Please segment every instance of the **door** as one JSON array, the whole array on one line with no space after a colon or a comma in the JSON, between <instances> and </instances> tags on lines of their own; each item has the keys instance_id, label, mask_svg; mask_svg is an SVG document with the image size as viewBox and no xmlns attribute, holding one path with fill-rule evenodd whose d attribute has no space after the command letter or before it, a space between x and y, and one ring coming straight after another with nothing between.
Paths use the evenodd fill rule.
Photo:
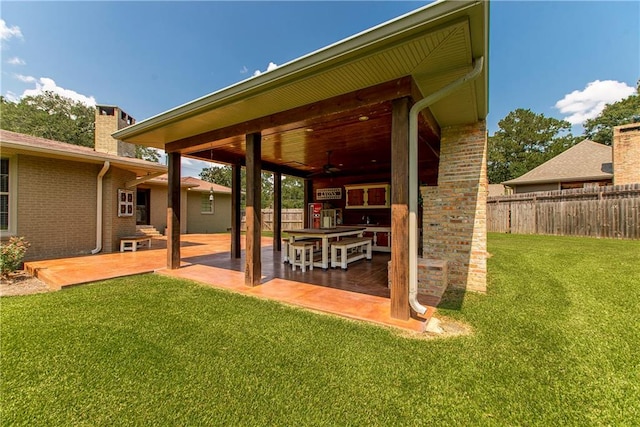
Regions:
<instances>
[{"instance_id":1,"label":"door","mask_svg":"<svg viewBox=\"0 0 640 427\"><path fill-rule=\"evenodd\" d=\"M136 196L136 225L150 225L150 189L138 189Z\"/></svg>"}]
</instances>

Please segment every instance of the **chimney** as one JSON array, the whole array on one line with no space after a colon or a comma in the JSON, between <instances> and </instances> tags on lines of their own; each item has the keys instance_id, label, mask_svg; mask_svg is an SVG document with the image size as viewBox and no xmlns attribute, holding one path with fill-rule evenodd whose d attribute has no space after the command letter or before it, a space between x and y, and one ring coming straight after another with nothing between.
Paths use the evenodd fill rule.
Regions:
<instances>
[{"instance_id":1,"label":"chimney","mask_svg":"<svg viewBox=\"0 0 640 427\"><path fill-rule=\"evenodd\" d=\"M114 106L97 105L95 112L95 142L94 147L95 151L127 157L135 158L135 145L127 143L115 139L110 135L114 132L135 123L134 119L118 107Z\"/></svg>"},{"instance_id":2,"label":"chimney","mask_svg":"<svg viewBox=\"0 0 640 427\"><path fill-rule=\"evenodd\" d=\"M614 185L620 185L640 183L640 123L633 123L614 127L613 138L613 159Z\"/></svg>"}]
</instances>

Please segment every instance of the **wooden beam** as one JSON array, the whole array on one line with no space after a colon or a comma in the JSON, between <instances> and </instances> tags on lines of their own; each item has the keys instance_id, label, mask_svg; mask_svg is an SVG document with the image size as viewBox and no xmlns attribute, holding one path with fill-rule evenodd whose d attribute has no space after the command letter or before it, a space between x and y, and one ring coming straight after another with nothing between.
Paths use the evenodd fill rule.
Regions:
<instances>
[{"instance_id":1,"label":"wooden beam","mask_svg":"<svg viewBox=\"0 0 640 427\"><path fill-rule=\"evenodd\" d=\"M274 251L281 252L281 234L282 228L281 224L282 206L282 174L278 173L274 173L274 191L273 198L274 202L273 211L273 247Z\"/></svg>"},{"instance_id":2,"label":"wooden beam","mask_svg":"<svg viewBox=\"0 0 640 427\"><path fill-rule=\"evenodd\" d=\"M308 227L309 223L308 208L308 204L313 202L313 181L310 179L305 179L304 184L304 190L303 221L303 228Z\"/></svg>"},{"instance_id":3,"label":"wooden beam","mask_svg":"<svg viewBox=\"0 0 640 427\"><path fill-rule=\"evenodd\" d=\"M168 192L167 225L167 269L178 269L180 266L180 227L181 197L180 177L181 173L181 155L178 153L168 153Z\"/></svg>"},{"instance_id":4,"label":"wooden beam","mask_svg":"<svg viewBox=\"0 0 640 427\"><path fill-rule=\"evenodd\" d=\"M210 149L202 150L187 153L181 150L181 154L190 154L187 157L199 160L210 161L232 165L237 164L242 166L246 166L246 162L244 156L230 155L230 154L219 150L213 149L213 153ZM291 167L279 165L271 162L262 161L262 170L275 173L278 172L285 175L297 176L301 178L305 176L305 173Z\"/></svg>"},{"instance_id":5,"label":"wooden beam","mask_svg":"<svg viewBox=\"0 0 640 427\"><path fill-rule=\"evenodd\" d=\"M401 78L317 102L270 115L258 118L245 122L214 130L168 143L164 147L167 152L179 151L215 141L239 135L251 134L275 127L346 111L361 107L365 105L378 103L411 95L412 89L412 80L411 75Z\"/></svg>"},{"instance_id":6,"label":"wooden beam","mask_svg":"<svg viewBox=\"0 0 640 427\"><path fill-rule=\"evenodd\" d=\"M261 136L259 132L246 135L246 145L247 149L246 160L246 229L246 247L245 284L248 286L258 286L261 282Z\"/></svg>"},{"instance_id":7,"label":"wooden beam","mask_svg":"<svg viewBox=\"0 0 640 427\"><path fill-rule=\"evenodd\" d=\"M237 259L241 257L241 179L241 166L235 163L232 167L232 185L231 218L232 222L231 227L231 258L235 258Z\"/></svg>"},{"instance_id":8,"label":"wooden beam","mask_svg":"<svg viewBox=\"0 0 640 427\"><path fill-rule=\"evenodd\" d=\"M408 222L409 186L408 176L409 172L409 98L404 98L393 101L391 147L392 172L391 181L392 201L391 214L391 261L392 266L391 277L391 317L403 320L408 320L410 316L409 295L409 226Z\"/></svg>"}]
</instances>

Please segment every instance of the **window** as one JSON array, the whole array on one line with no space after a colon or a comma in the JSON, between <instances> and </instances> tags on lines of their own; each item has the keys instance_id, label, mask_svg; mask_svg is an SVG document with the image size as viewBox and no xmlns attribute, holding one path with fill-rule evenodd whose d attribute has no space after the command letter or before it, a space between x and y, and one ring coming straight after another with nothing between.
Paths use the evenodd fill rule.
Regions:
<instances>
[{"instance_id":1,"label":"window","mask_svg":"<svg viewBox=\"0 0 640 427\"><path fill-rule=\"evenodd\" d=\"M130 217L134 215L134 200L133 191L129 190L118 189L118 217Z\"/></svg>"},{"instance_id":2,"label":"window","mask_svg":"<svg viewBox=\"0 0 640 427\"><path fill-rule=\"evenodd\" d=\"M5 231L9 230L9 195L10 197L9 188L9 159L4 158L0 160L0 230Z\"/></svg>"},{"instance_id":3,"label":"window","mask_svg":"<svg viewBox=\"0 0 640 427\"><path fill-rule=\"evenodd\" d=\"M202 194L201 197L201 213L204 214L213 214L214 212L214 202L215 202L214 198L213 193L209 193L207 194Z\"/></svg>"}]
</instances>

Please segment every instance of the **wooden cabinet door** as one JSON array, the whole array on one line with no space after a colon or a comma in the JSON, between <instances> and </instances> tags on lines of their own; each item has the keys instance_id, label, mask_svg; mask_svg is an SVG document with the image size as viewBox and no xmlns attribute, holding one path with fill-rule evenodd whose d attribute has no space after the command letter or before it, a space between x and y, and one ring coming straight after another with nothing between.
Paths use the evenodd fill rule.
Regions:
<instances>
[{"instance_id":1,"label":"wooden cabinet door","mask_svg":"<svg viewBox=\"0 0 640 427\"><path fill-rule=\"evenodd\" d=\"M387 206L386 196L387 198L387 192L385 187L370 187L368 190L368 206Z\"/></svg>"},{"instance_id":2,"label":"wooden cabinet door","mask_svg":"<svg viewBox=\"0 0 640 427\"><path fill-rule=\"evenodd\" d=\"M378 232L377 235L377 246L389 247L389 238L388 233L384 232Z\"/></svg>"},{"instance_id":3,"label":"wooden cabinet door","mask_svg":"<svg viewBox=\"0 0 640 427\"><path fill-rule=\"evenodd\" d=\"M364 206L364 189L358 188L360 189L351 189L347 190L347 207L358 206Z\"/></svg>"}]
</instances>

